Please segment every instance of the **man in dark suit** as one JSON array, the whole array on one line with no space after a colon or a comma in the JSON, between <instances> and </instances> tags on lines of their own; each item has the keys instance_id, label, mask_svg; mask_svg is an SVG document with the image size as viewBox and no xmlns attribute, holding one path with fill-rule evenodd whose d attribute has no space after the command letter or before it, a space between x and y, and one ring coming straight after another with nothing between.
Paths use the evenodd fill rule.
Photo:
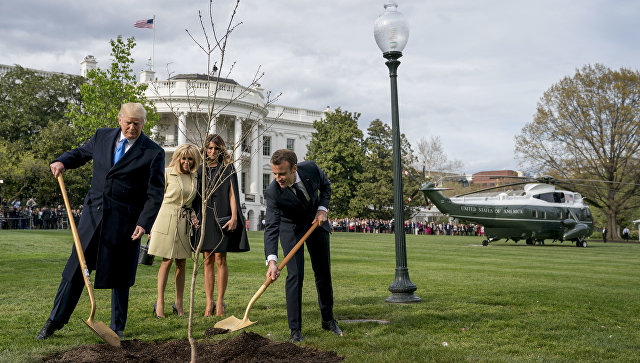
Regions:
<instances>
[{"instance_id":1,"label":"man in dark suit","mask_svg":"<svg viewBox=\"0 0 640 363\"><path fill-rule=\"evenodd\" d=\"M318 296L318 302L322 318L322 328L342 337L342 333L335 320L333 314L333 293L330 266L330 226L327 220L327 215L331 192L330 182L323 171L312 161L297 163L297 158L294 152L286 149L276 150L271 159L271 167L275 179L264 192L267 205L265 223L264 243L268 266L267 277L276 280L280 273L277 266L278 237L285 254L289 253L314 222L318 221L320 225L308 238L306 244L310 255ZM290 340L294 342L302 342L301 325L302 316L301 309L302 290L304 277L304 251L301 247L287 265L286 298L288 321L291 332Z\"/></svg>"},{"instance_id":2,"label":"man in dark suit","mask_svg":"<svg viewBox=\"0 0 640 363\"><path fill-rule=\"evenodd\" d=\"M122 339L127 317L129 288L134 284L141 237L150 230L161 205L164 193L164 150L141 132L146 120L146 111L140 103L127 103L122 105L118 118L120 128L100 128L86 144L63 154L49 165L55 178L69 169L78 168L93 159L93 172L90 189L84 201L83 213L78 226L78 232L89 270L96 270L94 288L111 288L111 327ZM80 297L84 283L75 247L62 273L62 278L49 318L37 336L38 340L47 338L67 323Z\"/></svg>"}]
</instances>

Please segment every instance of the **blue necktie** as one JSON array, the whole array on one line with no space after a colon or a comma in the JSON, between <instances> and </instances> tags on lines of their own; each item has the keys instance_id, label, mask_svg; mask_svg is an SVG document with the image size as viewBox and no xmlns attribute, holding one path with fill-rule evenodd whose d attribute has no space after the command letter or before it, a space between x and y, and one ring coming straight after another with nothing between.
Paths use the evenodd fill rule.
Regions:
<instances>
[{"instance_id":1,"label":"blue necktie","mask_svg":"<svg viewBox=\"0 0 640 363\"><path fill-rule=\"evenodd\" d=\"M125 153L125 147L128 141L126 138L118 145L114 154L114 165L120 160Z\"/></svg>"}]
</instances>

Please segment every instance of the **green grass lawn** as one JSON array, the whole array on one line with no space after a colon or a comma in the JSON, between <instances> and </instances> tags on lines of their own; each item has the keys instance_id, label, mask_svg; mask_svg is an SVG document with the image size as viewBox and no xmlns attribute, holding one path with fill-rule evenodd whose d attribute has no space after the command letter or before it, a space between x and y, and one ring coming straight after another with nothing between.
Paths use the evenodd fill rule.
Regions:
<instances>
[{"instance_id":1,"label":"green grass lawn","mask_svg":"<svg viewBox=\"0 0 640 363\"><path fill-rule=\"evenodd\" d=\"M340 322L345 337L337 337L321 329L311 266L307 258L303 313L304 345L323 350L334 350L351 362L446 361L626 362L640 359L640 244L590 242L587 249L559 243L537 246L497 242L488 247L479 246L481 237L407 236L408 273L422 302L414 304L390 304L385 302L395 273L394 235L334 233L332 237L332 265L335 301L334 309L337 320L358 319L387 320L389 324ZM48 317L63 266L72 248L72 237L68 231L3 231L0 235L0 361L38 361L42 356L80 345L103 343L81 320L88 317L91 308L85 292L69 323L47 341L36 341L35 336ZM156 340L187 339L187 319L168 314L168 319L155 320L151 308L156 298L156 275L159 264L157 260L153 266L139 265L136 283L131 292L128 323L124 339ZM261 232L250 232L251 252L229 255L230 280L226 296L227 314L241 318L250 299L265 280L265 268ZM259 322L245 329L282 342L289 338L284 297L284 277L269 287L252 309L250 318ZM206 328L213 326L217 319L202 317L205 305L201 273L197 283L194 326L194 337L202 340ZM97 290L97 319L110 324L110 290ZM175 285L169 281L167 303L170 307ZM241 332L215 336L215 340L231 338Z\"/></svg>"}]
</instances>

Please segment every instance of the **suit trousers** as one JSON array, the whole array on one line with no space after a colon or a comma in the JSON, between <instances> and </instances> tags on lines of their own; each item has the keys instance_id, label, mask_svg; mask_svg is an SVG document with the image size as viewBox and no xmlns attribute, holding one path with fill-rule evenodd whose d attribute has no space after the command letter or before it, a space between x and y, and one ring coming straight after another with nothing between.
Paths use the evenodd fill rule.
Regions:
<instances>
[{"instance_id":1,"label":"suit trousers","mask_svg":"<svg viewBox=\"0 0 640 363\"><path fill-rule=\"evenodd\" d=\"M71 280L69 280L63 277L60 284L54 299L54 305L49 317L52 320L57 323L67 324L79 300L85 285L80 265L78 267ZM128 307L129 287L123 288L113 288L111 296L111 321L110 328L115 331L124 331L127 318ZM98 227L91 241L84 252L88 267L91 271L96 264L99 234L100 228ZM76 257L72 255L69 260Z\"/></svg>"},{"instance_id":2,"label":"suit trousers","mask_svg":"<svg viewBox=\"0 0 640 363\"><path fill-rule=\"evenodd\" d=\"M329 321L333 319L333 293L331 277L330 260L330 244L329 233L323 229L318 228L310 236L305 243L309 252L312 268L314 272L316 288L318 296L318 303L323 321ZM287 275L285 287L288 321L290 330L301 329L302 311L302 292L304 277L304 249L301 247L287 265ZM283 252L287 255L298 241L293 241L288 243L282 243Z\"/></svg>"}]
</instances>

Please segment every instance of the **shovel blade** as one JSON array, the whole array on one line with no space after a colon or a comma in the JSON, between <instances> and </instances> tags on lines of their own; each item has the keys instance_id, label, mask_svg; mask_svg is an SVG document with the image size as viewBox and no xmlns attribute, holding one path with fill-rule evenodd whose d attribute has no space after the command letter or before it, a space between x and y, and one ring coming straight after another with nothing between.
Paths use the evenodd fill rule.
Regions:
<instances>
[{"instance_id":1,"label":"shovel blade","mask_svg":"<svg viewBox=\"0 0 640 363\"><path fill-rule=\"evenodd\" d=\"M234 331L242 329L255 323L250 321L249 319L243 320L239 319L234 316L229 317L218 322L214 325L215 328L226 329L230 331Z\"/></svg>"},{"instance_id":2,"label":"shovel blade","mask_svg":"<svg viewBox=\"0 0 640 363\"><path fill-rule=\"evenodd\" d=\"M120 340L117 334L103 323L104 322L99 321L95 321L89 320L85 321L83 320L88 327L98 336L110 345L116 347L120 347Z\"/></svg>"}]
</instances>

